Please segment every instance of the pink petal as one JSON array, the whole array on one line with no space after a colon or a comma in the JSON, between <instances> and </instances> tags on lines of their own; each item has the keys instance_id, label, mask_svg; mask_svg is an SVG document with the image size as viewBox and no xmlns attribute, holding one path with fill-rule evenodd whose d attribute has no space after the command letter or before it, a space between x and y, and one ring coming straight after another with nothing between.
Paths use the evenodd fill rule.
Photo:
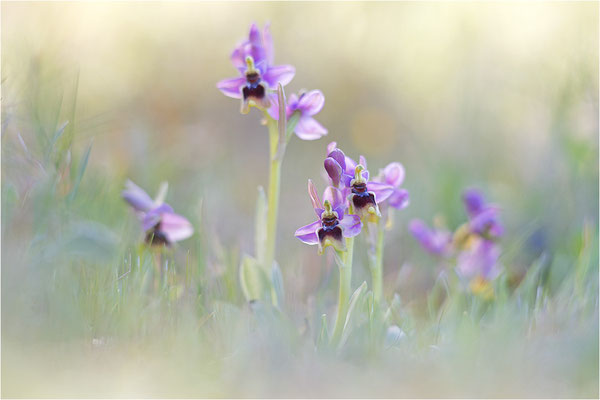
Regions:
<instances>
[{"instance_id":1,"label":"pink petal","mask_svg":"<svg viewBox=\"0 0 600 400\"><path fill-rule=\"evenodd\" d=\"M224 94L229 97L239 99L241 98L241 88L246 82L244 77L237 77L239 78L226 79L221 81L217 83L217 88Z\"/></svg>"},{"instance_id":2,"label":"pink petal","mask_svg":"<svg viewBox=\"0 0 600 400\"><path fill-rule=\"evenodd\" d=\"M405 172L404 168L401 163L396 162L392 162L385 167L383 173L384 171L384 179L387 184L397 187L401 185L403 181L405 176Z\"/></svg>"},{"instance_id":3,"label":"pink petal","mask_svg":"<svg viewBox=\"0 0 600 400\"><path fill-rule=\"evenodd\" d=\"M338 186L340 182L343 170L337 161L331 157L327 157L324 162L324 167L327 173L327 175L331 180L335 186Z\"/></svg>"},{"instance_id":4,"label":"pink petal","mask_svg":"<svg viewBox=\"0 0 600 400\"><path fill-rule=\"evenodd\" d=\"M297 107L299 109L302 111L303 115L312 116L320 112L323 107L325 99L321 91L317 90L313 90L305 94L299 99Z\"/></svg>"},{"instance_id":5,"label":"pink petal","mask_svg":"<svg viewBox=\"0 0 600 400\"><path fill-rule=\"evenodd\" d=\"M147 212L154 206L154 202L146 192L130 180L127 180L125 184L125 190L122 191L121 195L136 211Z\"/></svg>"},{"instance_id":6,"label":"pink petal","mask_svg":"<svg viewBox=\"0 0 600 400\"><path fill-rule=\"evenodd\" d=\"M246 67L246 63L245 59L246 55L250 52L250 43L247 41L245 41L236 46L230 57L230 58L234 66L241 72L245 71Z\"/></svg>"},{"instance_id":7,"label":"pink petal","mask_svg":"<svg viewBox=\"0 0 600 400\"><path fill-rule=\"evenodd\" d=\"M270 30L270 23L267 23L264 28L263 31L263 44L265 51L266 58L269 65L272 65L274 61L274 51L272 38Z\"/></svg>"},{"instance_id":8,"label":"pink petal","mask_svg":"<svg viewBox=\"0 0 600 400\"><path fill-rule=\"evenodd\" d=\"M194 231L192 226L190 222L185 218L177 214L171 213L162 214L160 225L160 229L165 235L170 243L173 243L188 238L192 235Z\"/></svg>"},{"instance_id":9,"label":"pink petal","mask_svg":"<svg viewBox=\"0 0 600 400\"><path fill-rule=\"evenodd\" d=\"M395 208L400 209L406 208L409 204L409 194L407 190L403 189L395 189L389 197L387 201L391 206Z\"/></svg>"},{"instance_id":10,"label":"pink petal","mask_svg":"<svg viewBox=\"0 0 600 400\"><path fill-rule=\"evenodd\" d=\"M321 226L320 219L308 225L304 226L295 231L295 236L303 242L307 244L313 245L318 243L318 237L316 232Z\"/></svg>"},{"instance_id":11,"label":"pink petal","mask_svg":"<svg viewBox=\"0 0 600 400\"><path fill-rule=\"evenodd\" d=\"M301 117L298 121L294 131L299 138L305 140L314 140L318 139L327 134L327 129L326 129L314 119L311 117Z\"/></svg>"},{"instance_id":12,"label":"pink petal","mask_svg":"<svg viewBox=\"0 0 600 400\"><path fill-rule=\"evenodd\" d=\"M342 204L344 200L342 194L340 190L334 187L330 186L328 186L325 190L323 196L323 201L328 200L333 208L337 208L340 204ZM341 217L341 215L338 216Z\"/></svg>"},{"instance_id":13,"label":"pink petal","mask_svg":"<svg viewBox=\"0 0 600 400\"><path fill-rule=\"evenodd\" d=\"M384 201L390 197L394 191L394 189L392 186L379 182L369 181L367 184L367 189L372 192L375 196L376 202L380 203Z\"/></svg>"},{"instance_id":14,"label":"pink petal","mask_svg":"<svg viewBox=\"0 0 600 400\"><path fill-rule=\"evenodd\" d=\"M323 209L323 206L319 198L315 187L313 182L309 178L308 183L308 188L309 196L310 196L313 207L315 210L319 209Z\"/></svg>"},{"instance_id":15,"label":"pink petal","mask_svg":"<svg viewBox=\"0 0 600 400\"><path fill-rule=\"evenodd\" d=\"M333 141L327 145L327 153L328 155L337 148L337 142Z\"/></svg>"},{"instance_id":16,"label":"pink petal","mask_svg":"<svg viewBox=\"0 0 600 400\"><path fill-rule=\"evenodd\" d=\"M258 28L254 22L250 27L249 36L249 42L254 46L258 46L262 47L262 40L260 32Z\"/></svg>"},{"instance_id":17,"label":"pink petal","mask_svg":"<svg viewBox=\"0 0 600 400\"><path fill-rule=\"evenodd\" d=\"M351 215L347 214L340 220L340 224L343 229L343 235L346 237L353 237L359 234L362 228L362 224L359 216L355 215Z\"/></svg>"},{"instance_id":18,"label":"pink petal","mask_svg":"<svg viewBox=\"0 0 600 400\"><path fill-rule=\"evenodd\" d=\"M281 65L277 66L269 67L266 73L264 73L262 77L265 82L272 88L276 88L278 83L280 83L284 86L291 82L295 74L295 68L290 65Z\"/></svg>"}]
</instances>

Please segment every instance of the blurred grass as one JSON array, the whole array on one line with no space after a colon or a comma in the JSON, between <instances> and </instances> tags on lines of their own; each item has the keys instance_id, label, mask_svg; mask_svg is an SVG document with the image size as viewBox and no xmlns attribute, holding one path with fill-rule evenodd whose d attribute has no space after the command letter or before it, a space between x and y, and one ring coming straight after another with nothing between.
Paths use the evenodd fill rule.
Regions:
<instances>
[{"instance_id":1,"label":"blurred grass","mask_svg":"<svg viewBox=\"0 0 600 400\"><path fill-rule=\"evenodd\" d=\"M598 5L594 3L475 4L357 3L147 3L3 3L2 17L2 397L328 397L598 397ZM397 214L386 248L385 291L392 308L389 319L405 333L393 346L370 355L362 303L355 328L340 358L313 351L323 313L334 316L336 283L335 263L293 239L293 231L313 217L305 190L307 177L318 180L327 141L334 140L351 156L365 154L373 171L396 159L405 165L412 206ZM327 96L324 111L316 117L331 131L326 140L305 143L293 138L284 165L278 257L283 273L287 298L282 316L264 304L245 305L238 281L239 254L252 248L255 188L267 182L267 136L256 114L239 116L237 104L216 91L215 81L235 74L227 57L252 20L272 22L277 62L296 64L298 73L288 90L320 88ZM459 192L468 185L482 186L491 200L501 205L508 230L502 260L507 272L496 283L496 301L487 304L456 291L451 271L443 278L435 260L423 253L405 229L409 218L443 216L451 229L464 221ZM164 179L171 183L167 201L194 223L196 234L171 251L158 255L140 246L141 231L119 194L127 176L152 193ZM368 278L364 243L357 241L354 288ZM155 267L156 258L165 271L161 279Z\"/></svg>"}]
</instances>

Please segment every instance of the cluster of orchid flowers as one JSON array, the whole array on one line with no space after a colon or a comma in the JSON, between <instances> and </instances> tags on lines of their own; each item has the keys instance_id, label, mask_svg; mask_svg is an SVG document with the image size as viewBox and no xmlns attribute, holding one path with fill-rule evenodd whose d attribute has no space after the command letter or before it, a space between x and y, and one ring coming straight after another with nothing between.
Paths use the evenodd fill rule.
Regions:
<instances>
[{"instance_id":1,"label":"cluster of orchid flowers","mask_svg":"<svg viewBox=\"0 0 600 400\"><path fill-rule=\"evenodd\" d=\"M409 203L409 197L408 192L400 187L404 179L404 168L400 163L394 162L382 169L379 174L371 179L369 172L366 168L367 164L366 159L361 155L358 164L338 148L336 142L332 142L327 147L327 155L324 161L324 167L328 185L324 191L322 204L312 181L308 180L308 192L318 220L300 228L295 232L295 236L306 244L317 245L320 255L326 247L331 246L338 251L345 251L346 247L343 238L350 238L360 234L364 223L375 222L382 216L382 210L386 211L388 205L397 209L405 208Z\"/></svg>"},{"instance_id":2,"label":"cluster of orchid flowers","mask_svg":"<svg viewBox=\"0 0 600 400\"><path fill-rule=\"evenodd\" d=\"M279 103L276 91L279 84L283 87L291 82L295 74L295 68L290 65L274 65L274 54L273 43L269 24L264 27L262 34L256 25L252 24L250 28L248 39L238 44L231 55L231 60L234 66L239 72L240 76L218 82L217 87L222 93L229 97L241 100L241 112L246 115L252 106L267 112L276 122L279 118ZM320 90L307 91L302 91L297 95L292 93L285 106L285 114L288 121L296 114L294 133L302 140L315 140L327 134L327 130L312 117L323 109L324 97Z\"/></svg>"},{"instance_id":3,"label":"cluster of orchid flowers","mask_svg":"<svg viewBox=\"0 0 600 400\"><path fill-rule=\"evenodd\" d=\"M304 243L317 246L320 255L329 247L334 248L340 271L340 286L338 312L332 342L339 341L346 317L350 288L354 238L366 229L374 301L377 306L382 298L382 280L384 231L390 227L392 209L403 209L409 205L409 192L401 187L405 177L404 167L398 162L391 162L375 176L370 175L365 157L360 156L357 162L344 154L333 141L327 147L323 173L327 186L320 198L312 181L308 180L308 192L317 220L296 230L295 236ZM319 90L305 91L285 97L283 89L295 76L295 68L290 65L274 65L274 49L269 24L261 31L252 23L247 39L237 45L231 55L232 64L239 71L239 76L221 81L216 86L226 96L241 100L241 112L246 115L253 107L262 112L269 132L270 156L270 168L268 194L268 204L264 204L265 216L257 215L257 227L264 227L265 239L256 241L265 248L258 248L256 257L245 256L240 269L240 280L249 273L260 274L249 280L258 282L274 271L269 279L271 298L276 306L275 283L278 267L274 259L281 169L282 159L292 132L302 140L316 140L327 134L327 129L313 118L323 107L325 98ZM444 229L430 229L421 220L413 220L410 225L410 231L426 250L446 260L455 260L459 275L469 280L472 290L488 296L491 289L489 283L499 274L498 259L500 251L497 241L504 231L498 219L499 209L495 206L486 204L478 190L469 190L463 196L469 220L453 234ZM176 213L164 201L167 185L163 184L155 200L130 180L121 195L132 207L139 218L148 245L169 246L192 235L193 229L189 221ZM244 266L255 266L245 272ZM268 290L256 295L264 297ZM249 291L247 297L257 294Z\"/></svg>"},{"instance_id":4,"label":"cluster of orchid flowers","mask_svg":"<svg viewBox=\"0 0 600 400\"><path fill-rule=\"evenodd\" d=\"M443 227L429 228L423 221L416 219L411 221L409 228L412 234L426 251L449 263L455 263L458 276L465 281L473 292L485 298L491 298L493 294L492 282L501 272L499 261L501 250L498 241L505 231L499 219L500 210L498 206L486 203L482 193L478 189L471 188L464 192L462 198L468 218L467 222L462 225L453 233Z\"/></svg>"}]
</instances>

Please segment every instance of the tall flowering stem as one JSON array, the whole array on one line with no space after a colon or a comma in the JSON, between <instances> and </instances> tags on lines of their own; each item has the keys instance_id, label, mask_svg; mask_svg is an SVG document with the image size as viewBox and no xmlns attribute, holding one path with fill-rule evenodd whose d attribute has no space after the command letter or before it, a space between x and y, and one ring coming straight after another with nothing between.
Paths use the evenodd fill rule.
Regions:
<instances>
[{"instance_id":1,"label":"tall flowering stem","mask_svg":"<svg viewBox=\"0 0 600 400\"><path fill-rule=\"evenodd\" d=\"M374 178L375 181L388 186L391 190L387 197L380 197L379 204L381 211L381 215L373 215L369 218L371 222L366 224L368 232L369 248L369 262L372 281L375 309L377 309L383 298L383 262L385 231L392 225L393 209L403 209L409 205L409 195L407 190L400 187L404 180L405 172L404 167L398 162L392 162L379 172L378 176Z\"/></svg>"},{"instance_id":2,"label":"tall flowering stem","mask_svg":"<svg viewBox=\"0 0 600 400\"><path fill-rule=\"evenodd\" d=\"M290 96L289 103L285 101L283 87L291 81L295 74L295 68L291 65L275 65L273 43L269 25L265 26L262 32L252 23L247 39L238 44L231 55L231 60L238 72L236 77L223 80L217 83L217 88L226 96L241 100L241 112L246 115L253 107L263 112L269 135L269 179L266 210L266 220L263 212L265 207L261 200L257 210L261 210L257 223L261 233L258 243L264 243L257 251L256 258L247 255L242 263L241 276L255 276L254 281L264 282L263 271L269 277L272 301L277 306L277 298L273 279L276 243L277 223L280 193L281 166L286 147L293 133L303 140L315 140L327 134L327 130L312 117L323 108L324 96L317 90ZM249 301L263 296L264 291L262 287L251 293L249 289L245 294ZM244 282L244 287L248 288L247 278L241 278Z\"/></svg>"},{"instance_id":3,"label":"tall flowering stem","mask_svg":"<svg viewBox=\"0 0 600 400\"><path fill-rule=\"evenodd\" d=\"M352 206L348 206L341 190L332 186L327 187L323 196L323 204L317 194L313 183L309 179L308 190L318 220L297 230L295 236L303 242L312 245L318 245L319 254L323 254L325 248L331 246L335 249L335 257L340 273L338 307L334 330L331 339L332 344L337 345L341 338L346 318L351 288L352 264L354 241L354 237L359 234L362 228L362 223L360 217L354 214Z\"/></svg>"},{"instance_id":4,"label":"tall flowering stem","mask_svg":"<svg viewBox=\"0 0 600 400\"><path fill-rule=\"evenodd\" d=\"M298 120L298 116L295 112L287 122L286 115L286 104L284 91L282 85L278 83L277 94L278 120L273 119L266 110L264 114L266 120L269 133L270 158L269 169L269 179L267 201L267 229L266 234L264 267L268 275L275 259L275 251L277 231L277 224L280 194L281 168L286 147ZM271 285L272 298L273 304L277 306L277 299L274 293L273 285Z\"/></svg>"},{"instance_id":5,"label":"tall flowering stem","mask_svg":"<svg viewBox=\"0 0 600 400\"><path fill-rule=\"evenodd\" d=\"M269 271L273 263L275 255L276 234L280 192L281 168L283 157L278 157L279 142L278 123L266 115L269 132L270 152L269 177L267 202L267 228L265 256L265 263L264 267Z\"/></svg>"},{"instance_id":6,"label":"tall flowering stem","mask_svg":"<svg viewBox=\"0 0 600 400\"><path fill-rule=\"evenodd\" d=\"M341 251L337 250L335 256L339 271L339 283L338 306L334 328L331 339L331 344L335 346L339 343L343 332L348 311L349 300L351 291L352 265L353 259L354 237L346 238L346 251Z\"/></svg>"},{"instance_id":7,"label":"tall flowering stem","mask_svg":"<svg viewBox=\"0 0 600 400\"><path fill-rule=\"evenodd\" d=\"M370 237L372 242L369 248L369 263L372 282L372 287L374 298L375 309L377 309L383 297L383 255L384 245L385 225L378 220L377 223L373 224L367 224L370 234L372 229L373 225L376 227L375 238Z\"/></svg>"}]
</instances>

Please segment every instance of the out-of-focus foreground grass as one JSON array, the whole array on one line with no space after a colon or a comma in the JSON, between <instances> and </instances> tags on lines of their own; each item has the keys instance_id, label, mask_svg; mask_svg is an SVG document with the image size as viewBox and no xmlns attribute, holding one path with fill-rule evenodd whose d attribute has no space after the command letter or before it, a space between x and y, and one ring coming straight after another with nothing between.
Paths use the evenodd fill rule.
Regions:
<instances>
[{"instance_id":1,"label":"out-of-focus foreground grass","mask_svg":"<svg viewBox=\"0 0 600 400\"><path fill-rule=\"evenodd\" d=\"M475 4L355 3L302 4L264 3L132 3L90 4L2 2L2 397L158 396L252 396L439 397L491 396L598 397L598 3ZM395 216L395 228L387 237L384 293L403 336L378 353L366 352L360 324L339 357L314 352L321 314L335 315L336 264L293 238L293 231L313 218L305 180L319 181L326 144L333 139L351 156L366 155L372 170L397 160L405 165L412 205ZM292 139L284 165L277 257L284 276L286 299L281 318L264 304L245 305L237 279L240 253L252 249L255 188L267 182L267 136L256 112L240 116L238 103L219 94L214 83L235 74L228 55L252 22L271 21L277 62L294 64L298 71L288 90L321 88L327 100L318 120L330 130L327 139L313 142ZM405 229L413 216L430 221L439 213L453 229L465 219L459 197L464 186L480 186L492 201L502 205L507 233L502 243L505 272L498 281L496 299L488 305L461 293L446 294L436 260L425 255ZM168 202L193 222L197 233L164 256L164 280L156 279L151 252L138 245L143 235L119 193L127 176L153 194L161 181L169 180ZM363 244L357 243L354 288L368 278Z\"/></svg>"}]
</instances>

